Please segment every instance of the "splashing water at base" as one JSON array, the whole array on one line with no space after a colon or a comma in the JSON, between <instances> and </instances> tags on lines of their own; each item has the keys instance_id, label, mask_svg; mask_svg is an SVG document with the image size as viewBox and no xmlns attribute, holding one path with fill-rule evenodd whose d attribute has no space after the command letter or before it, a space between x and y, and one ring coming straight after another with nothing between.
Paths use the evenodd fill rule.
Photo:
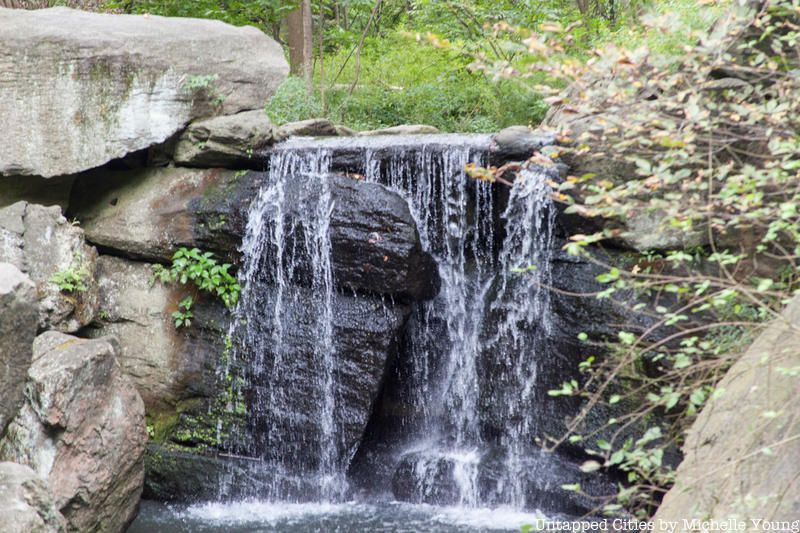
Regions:
<instances>
[{"instance_id":1,"label":"splashing water at base","mask_svg":"<svg viewBox=\"0 0 800 533\"><path fill-rule=\"evenodd\" d=\"M378 504L343 503L337 504L293 504L252 501L229 504L214 503L188 506L173 506L144 502L140 517L127 533L195 533L254 533L258 532L285 533L339 532L346 533L366 531L377 533L417 533L425 531L435 531L440 533L519 532L522 526L545 518L541 513L524 513L508 508L485 509L481 508L441 507L393 502Z\"/></svg>"}]
</instances>

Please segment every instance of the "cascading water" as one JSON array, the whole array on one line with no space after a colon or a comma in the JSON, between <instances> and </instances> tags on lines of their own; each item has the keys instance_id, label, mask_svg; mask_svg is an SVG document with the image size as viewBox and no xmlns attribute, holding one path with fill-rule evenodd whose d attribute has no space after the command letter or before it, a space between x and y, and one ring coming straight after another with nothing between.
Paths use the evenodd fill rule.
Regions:
<instances>
[{"instance_id":1,"label":"cascading water","mask_svg":"<svg viewBox=\"0 0 800 533\"><path fill-rule=\"evenodd\" d=\"M315 496L326 501L339 499L346 489L345 467L338 456L335 386L337 360L333 338L333 308L334 288L331 264L331 245L328 227L332 205L328 182L320 177L327 166L326 153L302 154L285 152L272 160L268 181L251 205L247 231L242 247L245 260L240 278L248 288L243 294L233 331L238 346L250 359L250 380L255 395L250 401L250 420L256 424L239 451L263 459L266 467L274 472L272 483L257 489L259 496L271 499L293 498L309 488L296 469L301 456L309 455L306 445L317 446L315 462L302 470L302 476L318 489ZM313 305L303 316L310 318L315 332L310 368L300 368L304 362L293 357L288 331L293 325L286 322L297 317L296 306ZM316 377L314 386L319 396L307 405L314 405L314 410L303 413L288 408L290 396L296 393L291 382L302 379L300 372ZM299 195L312 197L311 209L298 210L289 217L286 209L299 203L297 188L288 188L289 180L305 180L299 190ZM310 294L300 302L292 284L302 269L307 277ZM302 438L309 421L316 437L311 443Z\"/></svg>"},{"instance_id":2,"label":"cascading water","mask_svg":"<svg viewBox=\"0 0 800 533\"><path fill-rule=\"evenodd\" d=\"M267 487L259 487L253 494L273 500L294 499L299 491L312 499L335 501L345 496L347 470L355 450L341 446L337 358L333 317L336 293L331 261L330 216L333 206L326 176L337 164L336 153L348 152L347 169L399 191L407 200L416 219L423 244L437 260L442 284L437 298L414 306L406 331L405 350L398 372L403 373L402 387L409 409L401 422L403 438L391 450L396 485L400 471L408 475L407 498L420 501L436 501L442 494L441 484L449 485L444 501L470 507L506 504L522 509L527 503L524 476L536 429L537 363L545 351L549 326L548 292L540 287L549 284L553 221L546 180L556 177L556 168L534 165L523 170L511 191L467 178L463 170L467 163L487 164L489 141L487 136L434 136L313 140L295 139L281 145L271 155L269 177L251 207L240 276L245 288L233 332L238 357L248 362L251 393L248 428L239 434L238 452L255 458L273 474ZM293 358L290 321L300 316L316 333L310 361ZM303 411L288 408L297 392L291 383L313 374L315 395L303 404ZM290 180L303 180L302 187L287 187ZM297 193L306 197L299 214ZM298 283L308 298L297 299Z\"/></svg>"}]
</instances>

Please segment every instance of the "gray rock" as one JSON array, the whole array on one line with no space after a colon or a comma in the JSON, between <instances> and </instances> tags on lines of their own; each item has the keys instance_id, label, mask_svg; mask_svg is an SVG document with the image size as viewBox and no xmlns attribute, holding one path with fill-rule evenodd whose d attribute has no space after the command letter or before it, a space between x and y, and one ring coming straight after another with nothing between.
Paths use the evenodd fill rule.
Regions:
<instances>
[{"instance_id":1,"label":"gray rock","mask_svg":"<svg viewBox=\"0 0 800 533\"><path fill-rule=\"evenodd\" d=\"M359 136L394 135L407 135L430 134L434 134L439 133L439 130L433 126L421 124L414 124L410 125L401 125L373 130L363 131L358 133Z\"/></svg>"},{"instance_id":2,"label":"gray rock","mask_svg":"<svg viewBox=\"0 0 800 533\"><path fill-rule=\"evenodd\" d=\"M159 282L153 282L152 265L109 256L100 256L97 270L101 307L98 321L84 332L94 338L112 335L120 341L117 360L125 373L135 385L144 402L149 415L173 410L179 402L192 398L213 396L217 364L224 349L223 341L226 330L225 318L214 306L204 306L202 301L196 302L193 310L195 317L191 328L177 331L171 313L177 309L177 303L189 293L186 287L167 286Z\"/></svg>"},{"instance_id":3,"label":"gray rock","mask_svg":"<svg viewBox=\"0 0 800 533\"><path fill-rule=\"evenodd\" d=\"M85 243L83 230L67 221L58 206L46 207L25 202L18 202L0 210L0 261L11 263L31 278L37 289L40 329L55 329L66 332L73 332L91 322L97 309L97 287L95 281L96 250ZM71 272L80 279L80 287L73 290L63 290L51 280L56 273Z\"/></svg>"},{"instance_id":4,"label":"gray rock","mask_svg":"<svg viewBox=\"0 0 800 533\"><path fill-rule=\"evenodd\" d=\"M65 524L63 516L55 509L52 497L42 479L29 467L11 462L1 462L0 467L0 516L4 522L0 526L4 533L59 533L65 531Z\"/></svg>"},{"instance_id":5,"label":"gray rock","mask_svg":"<svg viewBox=\"0 0 800 533\"><path fill-rule=\"evenodd\" d=\"M213 20L90 13L60 7L35 11L0 9L0 39L4 44L4 54L0 60L0 72L10 73L4 77L4 96L0 105L0 127L9 140L0 146L0 175L36 175L47 177L69 174L100 166L108 161L162 142L181 129L193 118L260 108L289 72L282 49L275 41L253 27L235 27Z\"/></svg>"},{"instance_id":6,"label":"gray rock","mask_svg":"<svg viewBox=\"0 0 800 533\"><path fill-rule=\"evenodd\" d=\"M800 497L796 488L800 475L800 442L797 438L797 418L798 378L790 372L800 366L800 297L795 297L779 318L772 323L734 364L716 387L717 394L708 401L688 432L683 449L686 456L676 472L675 484L666 495L653 520L710 519L724 521L733 516L745 521L754 531L763 529L752 525L751 519L770 521L794 521L800 516Z\"/></svg>"},{"instance_id":7,"label":"gray rock","mask_svg":"<svg viewBox=\"0 0 800 533\"><path fill-rule=\"evenodd\" d=\"M293 136L309 136L313 137L336 136L338 135L337 127L328 120L319 118L321 119L309 119L301 121L288 123L281 125L275 133L275 137L276 141L281 141Z\"/></svg>"},{"instance_id":8,"label":"gray rock","mask_svg":"<svg viewBox=\"0 0 800 533\"><path fill-rule=\"evenodd\" d=\"M232 168L237 169L246 168L263 169L263 162L253 157L255 151L262 149L273 141L273 126L265 112L261 110L254 110L227 116L214 118L193 122L180 137L175 150L174 159L176 163L187 166Z\"/></svg>"},{"instance_id":9,"label":"gray rock","mask_svg":"<svg viewBox=\"0 0 800 533\"><path fill-rule=\"evenodd\" d=\"M691 229L675 228L670 225L671 216L662 210L651 210L643 209L628 214L624 221L624 228L616 240L624 246L634 250L642 252L654 250L671 250L691 248L708 244L708 236L707 225L700 223Z\"/></svg>"},{"instance_id":10,"label":"gray rock","mask_svg":"<svg viewBox=\"0 0 800 533\"><path fill-rule=\"evenodd\" d=\"M36 334L38 319L35 285L13 265L6 263L0 263L0 438L8 424L15 416L24 399L23 394L25 380L31 363L33 340Z\"/></svg>"},{"instance_id":11,"label":"gray rock","mask_svg":"<svg viewBox=\"0 0 800 533\"><path fill-rule=\"evenodd\" d=\"M67 520L71 531L123 531L136 514L144 477L143 455L147 439L142 401L132 384L122 373L115 359L118 348L115 339L86 340L51 331L38 336L34 343L34 361L29 371L25 403L0 443L0 458L29 466L47 481L57 507Z\"/></svg>"},{"instance_id":12,"label":"gray rock","mask_svg":"<svg viewBox=\"0 0 800 533\"><path fill-rule=\"evenodd\" d=\"M135 258L153 261L169 261L177 248L197 246L206 249L218 251L214 243L203 242L208 233L230 237L226 230L236 220L237 226L244 223L250 197L235 206L236 215L227 220L224 213L208 221L193 206L204 203L207 198L227 198L235 193L235 186L242 181L233 171L178 168L177 167L125 171L100 171L88 174L75 182L71 199L72 209L82 225L90 242ZM222 242L221 246L234 251L239 242Z\"/></svg>"},{"instance_id":13,"label":"gray rock","mask_svg":"<svg viewBox=\"0 0 800 533\"><path fill-rule=\"evenodd\" d=\"M493 160L500 160L504 161L515 160L525 160L532 156L535 151L540 150L546 146L552 145L555 141L554 135L534 130L526 126L512 126L504 129L493 135L490 149Z\"/></svg>"},{"instance_id":14,"label":"gray rock","mask_svg":"<svg viewBox=\"0 0 800 533\"><path fill-rule=\"evenodd\" d=\"M335 125L336 135L342 137L350 137L358 135L356 131L348 127L341 125Z\"/></svg>"}]
</instances>

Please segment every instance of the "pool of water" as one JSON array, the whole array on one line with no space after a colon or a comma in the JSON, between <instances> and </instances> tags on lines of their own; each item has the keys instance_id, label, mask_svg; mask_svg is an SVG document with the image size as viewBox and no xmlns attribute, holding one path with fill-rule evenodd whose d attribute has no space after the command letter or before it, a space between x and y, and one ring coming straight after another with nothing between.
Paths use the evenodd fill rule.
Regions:
<instances>
[{"instance_id":1,"label":"pool of water","mask_svg":"<svg viewBox=\"0 0 800 533\"><path fill-rule=\"evenodd\" d=\"M411 533L424 532L459 533L498 532L519 532L522 526L543 518L543 514L518 511L506 508L484 509L472 509L457 507L442 507L394 502L377 504L350 503L328 504L320 503L298 504L250 501L233 503L210 503L190 505L172 505L143 501L138 517L127 533L182 533L186 532L225 533L289 532L293 533L330 532L354 533L361 532Z\"/></svg>"}]
</instances>

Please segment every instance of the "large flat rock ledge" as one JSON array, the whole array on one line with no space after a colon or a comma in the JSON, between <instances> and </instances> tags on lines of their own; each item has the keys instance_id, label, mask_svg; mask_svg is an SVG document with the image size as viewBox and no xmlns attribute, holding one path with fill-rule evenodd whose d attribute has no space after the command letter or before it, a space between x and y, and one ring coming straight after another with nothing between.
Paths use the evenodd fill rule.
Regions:
<instances>
[{"instance_id":1,"label":"large flat rock ledge","mask_svg":"<svg viewBox=\"0 0 800 533\"><path fill-rule=\"evenodd\" d=\"M33 11L0 9L0 88L0 127L7 141L0 144L0 175L36 175L47 177L75 173L100 166L111 160L165 141L195 118L230 114L262 107L289 71L281 46L254 27L236 27L217 21L196 19L90 13L60 7Z\"/></svg>"}]
</instances>

